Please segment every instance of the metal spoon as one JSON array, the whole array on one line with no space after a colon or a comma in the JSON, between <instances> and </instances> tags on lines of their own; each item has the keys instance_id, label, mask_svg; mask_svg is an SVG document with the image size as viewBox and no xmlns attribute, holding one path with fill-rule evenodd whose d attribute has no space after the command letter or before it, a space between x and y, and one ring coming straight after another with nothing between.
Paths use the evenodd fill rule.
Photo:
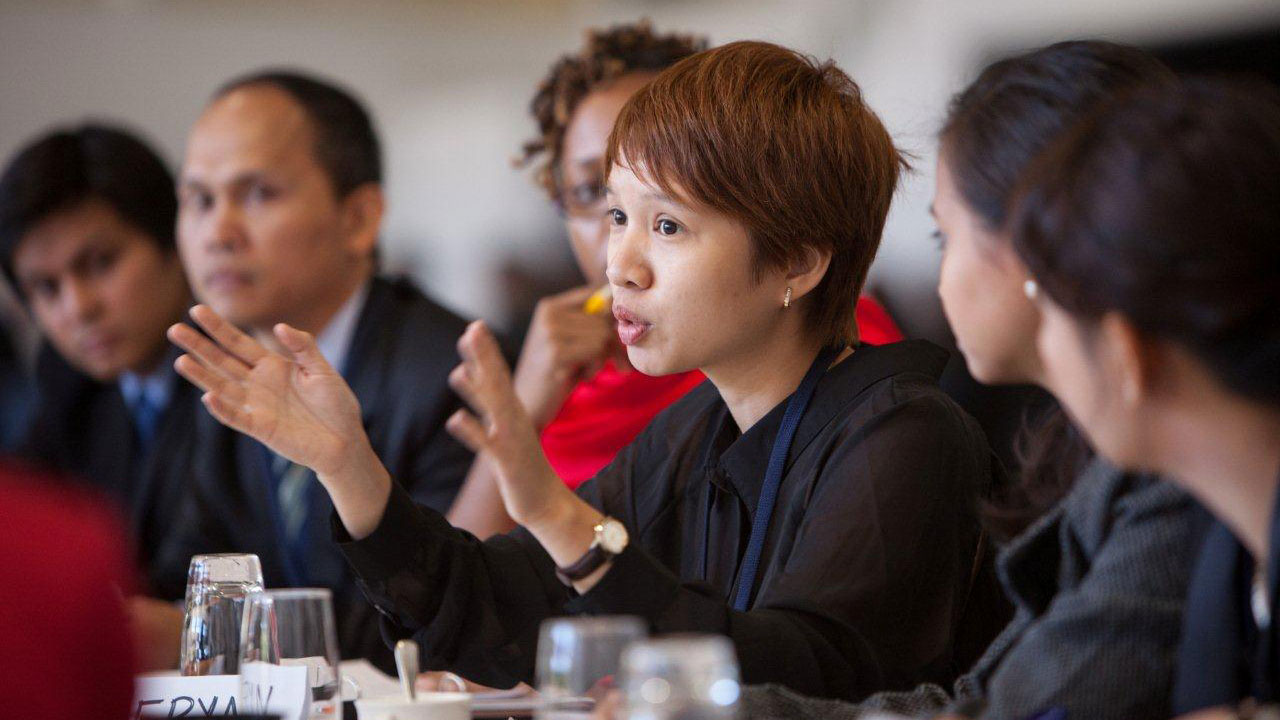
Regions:
<instances>
[{"instance_id":1,"label":"metal spoon","mask_svg":"<svg viewBox=\"0 0 1280 720\"><path fill-rule=\"evenodd\" d=\"M419 673L419 647L415 641L408 639L397 641L394 651L394 657L401 686L407 700L413 702L416 697L416 679Z\"/></svg>"}]
</instances>

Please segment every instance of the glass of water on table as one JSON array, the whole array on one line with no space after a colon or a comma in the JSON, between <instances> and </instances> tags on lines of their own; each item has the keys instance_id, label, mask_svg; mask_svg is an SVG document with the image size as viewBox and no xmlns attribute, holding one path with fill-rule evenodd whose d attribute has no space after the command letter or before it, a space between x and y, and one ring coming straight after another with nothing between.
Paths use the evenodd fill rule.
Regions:
<instances>
[{"instance_id":1,"label":"glass of water on table","mask_svg":"<svg viewBox=\"0 0 1280 720\"><path fill-rule=\"evenodd\" d=\"M191 560L185 597L185 610L180 652L181 675L224 675L237 673L242 612L246 595L263 590L263 578L259 558L252 554L197 554Z\"/></svg>"},{"instance_id":2,"label":"glass of water on table","mask_svg":"<svg viewBox=\"0 0 1280 720\"><path fill-rule=\"evenodd\" d=\"M319 588L295 588L263 591L250 595L245 606L240 646L240 711L273 714L305 720L335 720L341 716L339 656L331 590ZM289 687L299 691L298 695L289 694Z\"/></svg>"},{"instance_id":3,"label":"glass of water on table","mask_svg":"<svg viewBox=\"0 0 1280 720\"><path fill-rule=\"evenodd\" d=\"M623 711L620 717L626 720L733 720L737 715L740 692L739 670L732 643L721 635L674 635L637 642L628 647L622 658Z\"/></svg>"},{"instance_id":4,"label":"glass of water on table","mask_svg":"<svg viewBox=\"0 0 1280 720\"><path fill-rule=\"evenodd\" d=\"M623 650L631 643L646 637L648 628L640 618L627 616L596 616L556 618L545 621L541 627L537 650L537 689L541 698L534 717L540 720L580 719L616 685Z\"/></svg>"}]
</instances>

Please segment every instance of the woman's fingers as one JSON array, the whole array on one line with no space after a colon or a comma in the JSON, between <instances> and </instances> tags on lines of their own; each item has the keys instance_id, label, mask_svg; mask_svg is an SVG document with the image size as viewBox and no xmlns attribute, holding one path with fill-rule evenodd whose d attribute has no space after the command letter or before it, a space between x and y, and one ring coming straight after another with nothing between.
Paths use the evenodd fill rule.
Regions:
<instances>
[{"instance_id":1,"label":"woman's fingers","mask_svg":"<svg viewBox=\"0 0 1280 720\"><path fill-rule=\"evenodd\" d=\"M476 373L478 379L483 378L487 385L489 380L500 381L505 378L509 381L509 369L495 338L482 321L473 321L459 340L458 348L464 362L472 363L482 372Z\"/></svg>"},{"instance_id":2,"label":"woman's fingers","mask_svg":"<svg viewBox=\"0 0 1280 720\"><path fill-rule=\"evenodd\" d=\"M477 454L484 450L488 444L488 434L483 426L477 418L465 409L457 409L446 422L446 428L458 441L463 443L468 449Z\"/></svg>"},{"instance_id":3,"label":"woman's fingers","mask_svg":"<svg viewBox=\"0 0 1280 720\"><path fill-rule=\"evenodd\" d=\"M467 405L483 415L488 410L482 404L476 393L467 364L464 363L455 367L448 376L448 384L461 398Z\"/></svg>"},{"instance_id":4,"label":"woman's fingers","mask_svg":"<svg viewBox=\"0 0 1280 720\"><path fill-rule=\"evenodd\" d=\"M251 366L270 353L266 348L223 318L207 306L199 304L191 307L190 316L227 352Z\"/></svg>"},{"instance_id":5,"label":"woman's fingers","mask_svg":"<svg viewBox=\"0 0 1280 720\"><path fill-rule=\"evenodd\" d=\"M203 391L220 395L233 402L242 403L245 397L244 389L236 382L219 373L212 370L190 355L183 354L176 359L174 365L176 371Z\"/></svg>"},{"instance_id":6,"label":"woman's fingers","mask_svg":"<svg viewBox=\"0 0 1280 720\"><path fill-rule=\"evenodd\" d=\"M282 345L292 354L293 358L306 372L331 372L332 368L320 352L312 334L292 327L283 323L274 326L273 332Z\"/></svg>"},{"instance_id":7,"label":"woman's fingers","mask_svg":"<svg viewBox=\"0 0 1280 720\"><path fill-rule=\"evenodd\" d=\"M174 344L185 350L203 366L219 373L232 380L243 380L252 368L239 358L234 356L188 325L179 323L170 327L167 335Z\"/></svg>"},{"instance_id":8,"label":"woman's fingers","mask_svg":"<svg viewBox=\"0 0 1280 720\"><path fill-rule=\"evenodd\" d=\"M251 414L240 404L231 402L216 393L206 392L201 398L202 403L214 418L224 425L232 429L258 439L255 434L256 429L253 425Z\"/></svg>"},{"instance_id":9,"label":"woman's fingers","mask_svg":"<svg viewBox=\"0 0 1280 720\"><path fill-rule=\"evenodd\" d=\"M509 369L496 340L479 320L471 324L458 342L458 349L463 361L450 375L450 384L463 398L467 403L483 417L491 419L521 404L513 388Z\"/></svg>"}]
</instances>

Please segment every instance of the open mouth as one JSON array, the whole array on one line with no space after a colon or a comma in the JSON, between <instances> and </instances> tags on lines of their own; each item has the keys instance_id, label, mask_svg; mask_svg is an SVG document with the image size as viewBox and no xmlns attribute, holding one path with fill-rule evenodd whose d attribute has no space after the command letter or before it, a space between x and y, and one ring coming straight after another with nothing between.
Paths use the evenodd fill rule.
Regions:
<instances>
[{"instance_id":1,"label":"open mouth","mask_svg":"<svg viewBox=\"0 0 1280 720\"><path fill-rule=\"evenodd\" d=\"M620 341L627 347L639 343L652 327L652 324L624 307L615 303L613 307L613 314L617 323L617 330Z\"/></svg>"}]
</instances>

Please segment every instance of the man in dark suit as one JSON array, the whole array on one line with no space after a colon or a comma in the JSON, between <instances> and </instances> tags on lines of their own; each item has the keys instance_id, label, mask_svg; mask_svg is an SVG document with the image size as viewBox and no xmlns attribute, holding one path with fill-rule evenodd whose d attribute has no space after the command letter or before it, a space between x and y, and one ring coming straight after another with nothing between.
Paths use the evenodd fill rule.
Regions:
<instances>
[{"instance_id":1,"label":"man in dark suit","mask_svg":"<svg viewBox=\"0 0 1280 720\"><path fill-rule=\"evenodd\" d=\"M447 385L447 374L458 362L455 345L466 323L407 283L376 278L376 248L383 207L378 142L368 114L351 95L327 83L294 73L270 72L235 80L217 93L191 131L179 184L179 250L198 299L279 352L272 328L281 321L315 334L322 353L344 376L357 394L374 448L398 482L423 503L446 511L470 466L471 454L449 436L443 425L460 404ZM329 538L330 501L309 470L296 466L202 414L190 532L177 548L172 581L181 582L179 570L191 552L235 551L259 554L267 586L319 586L333 589L342 656L369 658L390 669L390 655L379 634L376 613L360 593L345 562Z\"/></svg>"},{"instance_id":2,"label":"man in dark suit","mask_svg":"<svg viewBox=\"0 0 1280 720\"><path fill-rule=\"evenodd\" d=\"M171 364L176 352L164 337L166 327L184 316L192 298L174 244L176 205L172 177L161 159L139 139L121 130L98 124L50 132L24 148L11 160L0 179L0 263L45 337L37 369L39 406L18 451L29 459L83 480L110 495L123 508L148 579L155 581L157 554L173 533L177 510L188 475L198 392L174 372Z\"/></svg>"}]
</instances>

